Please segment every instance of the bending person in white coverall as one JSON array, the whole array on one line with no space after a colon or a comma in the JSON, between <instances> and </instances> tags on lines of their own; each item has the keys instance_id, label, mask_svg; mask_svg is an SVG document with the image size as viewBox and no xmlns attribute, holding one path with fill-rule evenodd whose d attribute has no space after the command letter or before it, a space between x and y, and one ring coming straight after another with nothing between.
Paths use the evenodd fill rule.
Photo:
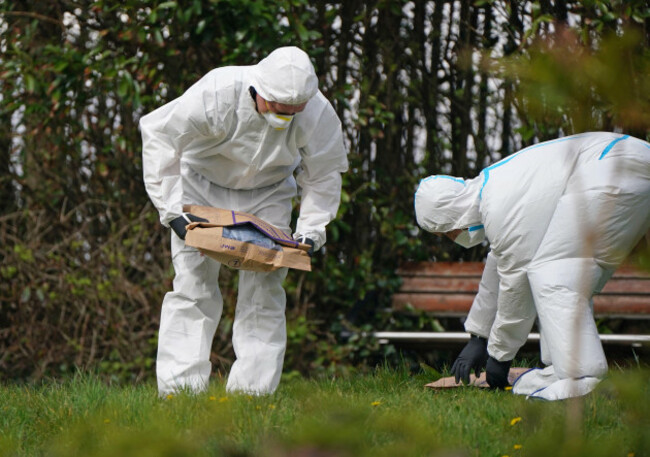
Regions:
<instances>
[{"instance_id":1,"label":"bending person in white coverall","mask_svg":"<svg viewBox=\"0 0 650 457\"><path fill-rule=\"evenodd\" d=\"M166 294L162 306L157 359L158 388L161 396L185 388L198 392L206 389L211 371L210 355L213 338L222 313L223 300L218 285L220 263L183 244L187 222L200 219L190 214L182 214L183 204L195 204L251 213L289 233L293 199L301 189L300 211L294 237L318 250L326 241L325 227L335 216L340 202L341 176L348 166L340 122L332 106L318 89L318 80L308 55L294 46L277 49L256 65L223 67L211 71L179 97L145 116L140 121L143 143L144 180L148 194L159 212L162 224L173 229L171 245L175 275L172 292ZM285 292L282 285L288 270L283 268L272 272L241 271L233 330L233 345L236 357L227 381L227 390L258 394L271 393L277 388L281 375L286 345Z\"/></svg>"},{"instance_id":2,"label":"bending person in white coverall","mask_svg":"<svg viewBox=\"0 0 650 457\"><path fill-rule=\"evenodd\" d=\"M464 378L473 369L478 372L485 365L488 384L496 389L508 386L507 375L512 361L520 347L524 344L536 318L540 326L542 361L549 366L543 370L531 370L514 383L513 392L552 400L587 394L607 372L607 363L593 317L592 296L599 291L636 244L650 228L650 143L626 135L598 132L575 135L530 146L483 170L478 177L469 180L441 175L423 179L415 195L416 221L427 231L444 234L468 247L481 242L483 233L491 247L480 290L465 325L472 337L453 367L456 375Z\"/></svg>"}]
</instances>

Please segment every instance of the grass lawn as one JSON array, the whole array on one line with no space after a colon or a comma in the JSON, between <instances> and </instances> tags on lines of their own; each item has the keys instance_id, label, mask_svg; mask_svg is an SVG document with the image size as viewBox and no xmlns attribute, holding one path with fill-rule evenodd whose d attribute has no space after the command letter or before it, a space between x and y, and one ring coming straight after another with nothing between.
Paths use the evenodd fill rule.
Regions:
<instances>
[{"instance_id":1,"label":"grass lawn","mask_svg":"<svg viewBox=\"0 0 650 457\"><path fill-rule=\"evenodd\" d=\"M260 397L226 394L224 382L214 381L209 392L195 396L180 394L167 399L158 399L154 383L129 386L108 386L90 375L81 375L63 382L51 382L36 386L0 385L0 456L109 456L113 457L148 456L410 456L608 456L650 456L650 373L639 369L614 371L595 392L582 399L560 402L530 401L507 392L497 392L473 388L433 391L422 386L432 378L383 367L372 374L354 376L347 379L293 380L283 381L275 395Z\"/></svg>"}]
</instances>

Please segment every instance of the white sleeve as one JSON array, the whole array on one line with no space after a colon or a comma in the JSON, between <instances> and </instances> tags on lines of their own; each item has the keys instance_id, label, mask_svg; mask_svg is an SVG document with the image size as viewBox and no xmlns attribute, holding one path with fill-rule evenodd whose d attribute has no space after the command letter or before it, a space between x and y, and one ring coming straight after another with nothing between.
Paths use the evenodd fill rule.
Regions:
<instances>
[{"instance_id":1,"label":"white sleeve","mask_svg":"<svg viewBox=\"0 0 650 457\"><path fill-rule=\"evenodd\" d=\"M497 302L497 310L488 341L488 354L499 361L511 361L526 341L534 323L537 315L527 274L526 268L505 269L499 265L499 259L497 256L497 267L499 278L499 288Z\"/></svg>"},{"instance_id":2,"label":"white sleeve","mask_svg":"<svg viewBox=\"0 0 650 457\"><path fill-rule=\"evenodd\" d=\"M489 251L479 286L478 292L471 307L464 325L466 331L473 334L487 339L496 316L498 303L499 278L497 268L497 263L493 253Z\"/></svg>"},{"instance_id":3,"label":"white sleeve","mask_svg":"<svg viewBox=\"0 0 650 457\"><path fill-rule=\"evenodd\" d=\"M161 222L166 226L182 213L182 204L183 192L180 168L181 156L188 145L199 136L218 136L215 131L216 127L209 122L208 111L215 104L213 91L208 90L213 84L207 76L194 85L180 97L144 116L139 122L143 144L143 178L148 195L159 212Z\"/></svg>"},{"instance_id":4,"label":"white sleeve","mask_svg":"<svg viewBox=\"0 0 650 457\"><path fill-rule=\"evenodd\" d=\"M329 102L325 101L324 107L317 122L306 143L300 150L302 159L301 166L297 169L296 180L301 190L300 211L294 238L299 239L304 236L312 239L315 243L315 248L319 249L326 241L326 234L325 227L336 215L340 203L342 182L341 173L347 171L348 163L346 152L344 146L340 120Z\"/></svg>"}]
</instances>

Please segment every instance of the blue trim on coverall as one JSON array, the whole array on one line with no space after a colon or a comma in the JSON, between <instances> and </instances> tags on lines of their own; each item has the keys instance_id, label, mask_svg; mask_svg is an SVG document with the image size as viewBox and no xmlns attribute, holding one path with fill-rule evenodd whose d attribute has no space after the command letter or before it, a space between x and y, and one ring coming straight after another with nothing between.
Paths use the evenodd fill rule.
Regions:
<instances>
[{"instance_id":1,"label":"blue trim on coverall","mask_svg":"<svg viewBox=\"0 0 650 457\"><path fill-rule=\"evenodd\" d=\"M466 186L465 181L464 179L451 176L447 175L431 175L421 180L418 185L418 188L414 194L414 201L413 205L415 210L415 196L419 190L419 188L423 182L427 181L431 179L436 179L440 178L445 179L449 179L456 182L460 183Z\"/></svg>"},{"instance_id":2,"label":"blue trim on coverall","mask_svg":"<svg viewBox=\"0 0 650 457\"><path fill-rule=\"evenodd\" d=\"M437 178L445 179L449 179L462 184L465 185L465 180L461 178L453 177L455 176L443 175L432 175L421 180L420 183L427 181L431 179L439 179Z\"/></svg>"},{"instance_id":3,"label":"blue trim on coverall","mask_svg":"<svg viewBox=\"0 0 650 457\"><path fill-rule=\"evenodd\" d=\"M618 142L626 139L629 138L629 135L625 135L623 136L612 141L611 141L601 154L598 160L602 160L605 156Z\"/></svg>"},{"instance_id":4,"label":"blue trim on coverall","mask_svg":"<svg viewBox=\"0 0 650 457\"><path fill-rule=\"evenodd\" d=\"M484 181L479 193L479 199L483 198L482 197L482 192L489 178L489 171L495 168L497 168L507 163L516 157L523 153L536 148L556 143L580 138L590 134L581 134L579 135L575 135L533 145L521 150L518 152L500 161L495 164L485 168L485 169L480 173L484 175Z\"/></svg>"}]
</instances>

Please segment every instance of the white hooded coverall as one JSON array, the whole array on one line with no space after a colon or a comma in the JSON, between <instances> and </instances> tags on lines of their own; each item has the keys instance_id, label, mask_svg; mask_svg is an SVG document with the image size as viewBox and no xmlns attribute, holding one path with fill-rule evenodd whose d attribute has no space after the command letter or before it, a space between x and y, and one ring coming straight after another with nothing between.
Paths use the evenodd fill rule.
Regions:
<instances>
[{"instance_id":1,"label":"white hooded coverall","mask_svg":"<svg viewBox=\"0 0 650 457\"><path fill-rule=\"evenodd\" d=\"M307 54L295 47L278 48L256 65L223 67L211 71L179 97L143 117L140 122L143 141L143 170L146 189L165 226L181 214L184 203L211 206L251 213L289 233L293 199L301 189L301 205L294 238L310 237L318 250L325 242L325 227L335 217L340 200L341 176L348 166L340 122L332 106L319 90L316 74ZM161 396L183 388L198 391L206 390L211 370L210 355L213 338L221 316L223 302L218 283L220 263L184 245L184 241L173 233L171 237L172 260L175 272L172 291L166 294L162 306L157 359L158 388ZM233 345L236 357L228 378L227 390L258 394L274 392L280 380L286 344L285 293L282 284L288 269L284 268L271 272L241 271L233 330ZM250 87L266 100L291 105L307 103L303 111L295 114L287 129L277 130L258 111Z\"/></svg>"},{"instance_id":2,"label":"white hooded coverall","mask_svg":"<svg viewBox=\"0 0 650 457\"><path fill-rule=\"evenodd\" d=\"M542 361L550 366L535 383L542 398L558 399L588 392L607 371L607 364L593 317L592 296L600 290L636 244L650 228L650 144L628 135L603 132L593 132L566 137L530 146L484 169L478 177L468 180L440 175L424 178L415 195L416 214L419 225L428 231L441 233L483 224L491 249L481 286L484 291L477 296L465 325L467 331L488 338L488 353L498 361L511 361L526 340L536 317L540 325ZM581 379L573 388L566 381L572 379ZM535 393L522 388L521 394Z\"/></svg>"}]
</instances>

